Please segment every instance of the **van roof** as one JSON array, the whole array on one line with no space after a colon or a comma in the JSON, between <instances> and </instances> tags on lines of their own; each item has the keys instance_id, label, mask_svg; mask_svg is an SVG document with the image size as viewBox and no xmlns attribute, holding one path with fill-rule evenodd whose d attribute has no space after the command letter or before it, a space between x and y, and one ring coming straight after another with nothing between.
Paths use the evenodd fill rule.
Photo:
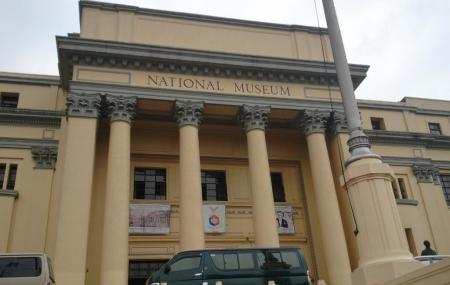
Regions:
<instances>
[{"instance_id":1,"label":"van roof","mask_svg":"<svg viewBox=\"0 0 450 285\"><path fill-rule=\"evenodd\" d=\"M29 256L33 257L38 256L47 256L47 254L43 253L2 253L1 252L0 257L6 256L10 257L11 256Z\"/></svg>"},{"instance_id":2,"label":"van roof","mask_svg":"<svg viewBox=\"0 0 450 285\"><path fill-rule=\"evenodd\" d=\"M192 250L182 251L177 254L184 253L197 253L213 251L230 251L257 250L301 250L300 248L294 247L284 247L280 248L212 248L206 249Z\"/></svg>"}]
</instances>

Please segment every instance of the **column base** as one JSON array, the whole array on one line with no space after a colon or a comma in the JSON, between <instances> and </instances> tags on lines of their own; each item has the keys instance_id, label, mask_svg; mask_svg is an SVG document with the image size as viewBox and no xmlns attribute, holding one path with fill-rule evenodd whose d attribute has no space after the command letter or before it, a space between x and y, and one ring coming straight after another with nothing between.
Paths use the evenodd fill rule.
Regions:
<instances>
[{"instance_id":1,"label":"column base","mask_svg":"<svg viewBox=\"0 0 450 285\"><path fill-rule=\"evenodd\" d=\"M357 285L380 285L392 280L398 277L421 268L424 266L420 262L413 260L398 260L386 262L374 263L361 267L357 268L352 274L352 284Z\"/></svg>"}]
</instances>

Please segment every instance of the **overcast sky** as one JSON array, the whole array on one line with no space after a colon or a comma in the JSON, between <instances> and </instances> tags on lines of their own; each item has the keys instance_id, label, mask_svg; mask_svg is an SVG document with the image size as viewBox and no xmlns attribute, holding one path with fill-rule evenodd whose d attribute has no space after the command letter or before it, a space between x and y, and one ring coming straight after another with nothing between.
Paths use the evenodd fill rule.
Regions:
<instances>
[{"instance_id":1,"label":"overcast sky","mask_svg":"<svg viewBox=\"0 0 450 285\"><path fill-rule=\"evenodd\" d=\"M338 15L349 62L370 65L368 76L356 91L357 98L379 100L398 101L407 96L450 100L450 16L450 0L334 0ZM55 36L79 31L78 0L2 0L0 8L0 71L47 74L58 75ZM268 22L317 26L314 0L146 0L110 0L105 2L119 3L142 7ZM318 5L320 26L326 27L321 0L316 0Z\"/></svg>"}]
</instances>

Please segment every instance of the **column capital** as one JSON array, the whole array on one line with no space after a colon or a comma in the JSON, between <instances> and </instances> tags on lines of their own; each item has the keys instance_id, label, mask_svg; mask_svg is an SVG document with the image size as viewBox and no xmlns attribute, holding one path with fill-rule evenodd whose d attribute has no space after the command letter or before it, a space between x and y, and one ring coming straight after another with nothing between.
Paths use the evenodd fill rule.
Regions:
<instances>
[{"instance_id":1,"label":"column capital","mask_svg":"<svg viewBox=\"0 0 450 285\"><path fill-rule=\"evenodd\" d=\"M32 147L31 153L33 159L35 163L35 168L40 169L54 169L57 158L57 148L55 147Z\"/></svg>"},{"instance_id":2,"label":"column capital","mask_svg":"<svg viewBox=\"0 0 450 285\"><path fill-rule=\"evenodd\" d=\"M99 114L99 110L101 101L100 95L96 94L84 94L86 93L81 94L69 93L66 104L67 110L67 115L71 117L79 117L98 118Z\"/></svg>"},{"instance_id":3,"label":"column capital","mask_svg":"<svg viewBox=\"0 0 450 285\"><path fill-rule=\"evenodd\" d=\"M314 133L324 133L326 129L327 126L327 122L330 116L329 112L327 112L316 110L305 110L303 114L299 119L298 124L300 128L302 128L306 136L307 136Z\"/></svg>"},{"instance_id":4,"label":"column capital","mask_svg":"<svg viewBox=\"0 0 450 285\"><path fill-rule=\"evenodd\" d=\"M327 132L331 137L335 137L337 135L341 133L349 133L347 122L346 120L345 113L340 111L331 111L329 119L327 123Z\"/></svg>"},{"instance_id":5,"label":"column capital","mask_svg":"<svg viewBox=\"0 0 450 285\"><path fill-rule=\"evenodd\" d=\"M135 114L137 101L137 97L126 97L122 95L116 96L110 95L106 95L107 113L110 118L111 122L119 121L123 121L131 124L131 120L134 118Z\"/></svg>"},{"instance_id":6,"label":"column capital","mask_svg":"<svg viewBox=\"0 0 450 285\"><path fill-rule=\"evenodd\" d=\"M428 164L414 164L413 167L414 174L416 177L418 183L432 183L439 184L438 172L437 168L432 165Z\"/></svg>"},{"instance_id":7,"label":"column capital","mask_svg":"<svg viewBox=\"0 0 450 285\"><path fill-rule=\"evenodd\" d=\"M203 114L204 106L204 102L184 101L176 100L174 108L174 117L179 126L182 127L188 125L194 126L198 128L201 122Z\"/></svg>"},{"instance_id":8,"label":"column capital","mask_svg":"<svg viewBox=\"0 0 450 285\"><path fill-rule=\"evenodd\" d=\"M245 105L240 108L239 119L243 129L247 132L256 129L260 129L264 130L267 126L268 122L268 117L270 113L270 106Z\"/></svg>"}]
</instances>

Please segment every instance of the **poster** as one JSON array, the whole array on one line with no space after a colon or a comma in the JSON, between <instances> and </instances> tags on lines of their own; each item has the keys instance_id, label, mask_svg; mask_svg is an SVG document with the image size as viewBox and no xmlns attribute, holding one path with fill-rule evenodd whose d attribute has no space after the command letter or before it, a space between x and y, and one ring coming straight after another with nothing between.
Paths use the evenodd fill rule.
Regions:
<instances>
[{"instance_id":1,"label":"poster","mask_svg":"<svg viewBox=\"0 0 450 285\"><path fill-rule=\"evenodd\" d=\"M170 205L162 205L140 204L129 204L129 233L159 234L168 234L170 231Z\"/></svg>"},{"instance_id":2,"label":"poster","mask_svg":"<svg viewBox=\"0 0 450 285\"><path fill-rule=\"evenodd\" d=\"M295 233L294 225L293 220L293 210L291 206L275 206L276 216L276 220L278 228L278 233L281 234L291 234Z\"/></svg>"},{"instance_id":3,"label":"poster","mask_svg":"<svg viewBox=\"0 0 450 285\"><path fill-rule=\"evenodd\" d=\"M207 233L224 233L226 228L225 229L226 222L225 209L225 205L203 205L203 217L204 231Z\"/></svg>"}]
</instances>

